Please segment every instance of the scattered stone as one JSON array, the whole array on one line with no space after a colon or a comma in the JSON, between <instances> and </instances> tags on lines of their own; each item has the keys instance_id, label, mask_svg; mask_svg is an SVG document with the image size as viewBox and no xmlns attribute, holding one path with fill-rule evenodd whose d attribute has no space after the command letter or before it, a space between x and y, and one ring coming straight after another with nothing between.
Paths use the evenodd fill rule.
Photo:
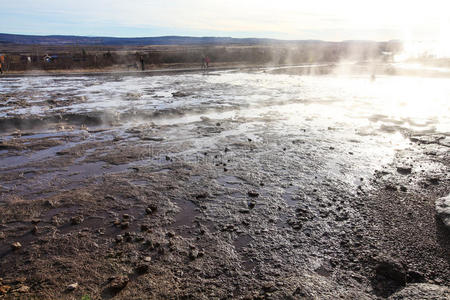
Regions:
<instances>
[{"instance_id":1,"label":"scattered stone","mask_svg":"<svg viewBox=\"0 0 450 300\"><path fill-rule=\"evenodd\" d=\"M400 190L403 192L406 192L407 190L408 189L404 186L400 186Z\"/></svg>"},{"instance_id":2,"label":"scattered stone","mask_svg":"<svg viewBox=\"0 0 450 300\"><path fill-rule=\"evenodd\" d=\"M114 196L110 195L106 195L105 198L105 200L109 200L116 201L116 198Z\"/></svg>"},{"instance_id":3,"label":"scattered stone","mask_svg":"<svg viewBox=\"0 0 450 300\"><path fill-rule=\"evenodd\" d=\"M425 278L424 274L421 273L417 271L415 271L411 270L407 272L407 282L410 283L420 283L425 282Z\"/></svg>"},{"instance_id":4,"label":"scattered stone","mask_svg":"<svg viewBox=\"0 0 450 300\"><path fill-rule=\"evenodd\" d=\"M148 231L149 227L147 226L149 225L143 224L141 226L141 231L145 231L143 232Z\"/></svg>"},{"instance_id":5,"label":"scattered stone","mask_svg":"<svg viewBox=\"0 0 450 300\"><path fill-rule=\"evenodd\" d=\"M174 97L184 97L189 96L189 94L179 91L175 92L173 92L172 95Z\"/></svg>"},{"instance_id":6,"label":"scattered stone","mask_svg":"<svg viewBox=\"0 0 450 300\"><path fill-rule=\"evenodd\" d=\"M208 195L205 191L204 193L198 194L194 197L198 200L202 199L206 199L208 196Z\"/></svg>"},{"instance_id":7,"label":"scattered stone","mask_svg":"<svg viewBox=\"0 0 450 300\"><path fill-rule=\"evenodd\" d=\"M401 263L389 257L383 257L377 265L375 269L377 277L379 281L390 281L394 282L398 286L404 286L406 283L406 271Z\"/></svg>"},{"instance_id":8,"label":"scattered stone","mask_svg":"<svg viewBox=\"0 0 450 300\"><path fill-rule=\"evenodd\" d=\"M118 277L113 277L111 281L109 286L111 290L117 292L125 288L127 285L129 281L129 278L126 276L116 276Z\"/></svg>"},{"instance_id":9,"label":"scattered stone","mask_svg":"<svg viewBox=\"0 0 450 300\"><path fill-rule=\"evenodd\" d=\"M436 200L435 204L435 208L437 216L442 220L447 229L450 229L450 194L445 197L440 198Z\"/></svg>"},{"instance_id":10,"label":"scattered stone","mask_svg":"<svg viewBox=\"0 0 450 300\"><path fill-rule=\"evenodd\" d=\"M117 235L115 239L116 243L119 243L123 241L123 239L124 239L122 235Z\"/></svg>"},{"instance_id":11,"label":"scattered stone","mask_svg":"<svg viewBox=\"0 0 450 300\"><path fill-rule=\"evenodd\" d=\"M427 181L434 185L438 185L440 181L441 180L437 177L431 177L427 179Z\"/></svg>"},{"instance_id":12,"label":"scattered stone","mask_svg":"<svg viewBox=\"0 0 450 300\"><path fill-rule=\"evenodd\" d=\"M2 240L6 238L6 236L4 232L0 232L0 240Z\"/></svg>"},{"instance_id":13,"label":"scattered stone","mask_svg":"<svg viewBox=\"0 0 450 300\"><path fill-rule=\"evenodd\" d=\"M17 250L21 248L22 246L20 242L13 242L11 245L12 250Z\"/></svg>"},{"instance_id":14,"label":"scattered stone","mask_svg":"<svg viewBox=\"0 0 450 300\"><path fill-rule=\"evenodd\" d=\"M157 206L155 204L151 204L147 207L149 208L153 211L151 212L156 212L157 210Z\"/></svg>"},{"instance_id":15,"label":"scattered stone","mask_svg":"<svg viewBox=\"0 0 450 300\"><path fill-rule=\"evenodd\" d=\"M248 203L248 207L251 209L253 209L255 207L256 203L257 202L252 201Z\"/></svg>"},{"instance_id":16,"label":"scattered stone","mask_svg":"<svg viewBox=\"0 0 450 300\"><path fill-rule=\"evenodd\" d=\"M151 262L151 260L152 260L150 256L147 256L142 259L146 262Z\"/></svg>"},{"instance_id":17,"label":"scattered stone","mask_svg":"<svg viewBox=\"0 0 450 300\"><path fill-rule=\"evenodd\" d=\"M69 285L68 285L66 289L68 291L73 291L78 288L78 283L73 283Z\"/></svg>"},{"instance_id":18,"label":"scattered stone","mask_svg":"<svg viewBox=\"0 0 450 300\"><path fill-rule=\"evenodd\" d=\"M168 232L167 233L167 237L171 238L175 236L175 233L170 231Z\"/></svg>"},{"instance_id":19,"label":"scattered stone","mask_svg":"<svg viewBox=\"0 0 450 300\"><path fill-rule=\"evenodd\" d=\"M272 283L268 283L264 284L262 288L264 292L268 293L277 291L279 289Z\"/></svg>"},{"instance_id":20,"label":"scattered stone","mask_svg":"<svg viewBox=\"0 0 450 300\"><path fill-rule=\"evenodd\" d=\"M138 274L143 274L148 273L149 269L149 268L148 264L141 264L136 267L135 272Z\"/></svg>"},{"instance_id":21,"label":"scattered stone","mask_svg":"<svg viewBox=\"0 0 450 300\"><path fill-rule=\"evenodd\" d=\"M122 218L125 219L130 219L130 215L126 214L123 214Z\"/></svg>"},{"instance_id":22,"label":"scattered stone","mask_svg":"<svg viewBox=\"0 0 450 300\"><path fill-rule=\"evenodd\" d=\"M397 168L397 172L403 175L406 175L411 174L412 170L412 167L408 166L398 166Z\"/></svg>"},{"instance_id":23,"label":"scattered stone","mask_svg":"<svg viewBox=\"0 0 450 300\"><path fill-rule=\"evenodd\" d=\"M77 225L81 224L84 220L83 216L80 215L78 216L71 217L70 221L72 225Z\"/></svg>"},{"instance_id":24,"label":"scattered stone","mask_svg":"<svg viewBox=\"0 0 450 300\"><path fill-rule=\"evenodd\" d=\"M240 208L239 212L245 214L249 214L250 212L250 210L245 208L241 209Z\"/></svg>"},{"instance_id":25,"label":"scattered stone","mask_svg":"<svg viewBox=\"0 0 450 300\"><path fill-rule=\"evenodd\" d=\"M391 184L387 184L385 187L386 190L395 191L397 191L397 187L396 186Z\"/></svg>"},{"instance_id":26,"label":"scattered stone","mask_svg":"<svg viewBox=\"0 0 450 300\"><path fill-rule=\"evenodd\" d=\"M55 226L60 226L63 222L63 221L60 217L55 215L55 217L54 215L51 219L51 224Z\"/></svg>"},{"instance_id":27,"label":"scattered stone","mask_svg":"<svg viewBox=\"0 0 450 300\"><path fill-rule=\"evenodd\" d=\"M254 198L258 197L259 195L259 193L255 191L248 191L248 196Z\"/></svg>"},{"instance_id":28,"label":"scattered stone","mask_svg":"<svg viewBox=\"0 0 450 300\"><path fill-rule=\"evenodd\" d=\"M145 211L147 215L149 215L153 213L153 210L151 208L147 207Z\"/></svg>"},{"instance_id":29,"label":"scattered stone","mask_svg":"<svg viewBox=\"0 0 450 300\"><path fill-rule=\"evenodd\" d=\"M152 141L164 141L165 138L163 137L156 136L144 135L140 135L139 138L143 140Z\"/></svg>"},{"instance_id":30,"label":"scattered stone","mask_svg":"<svg viewBox=\"0 0 450 300\"><path fill-rule=\"evenodd\" d=\"M121 225L121 229L125 229L129 228L129 222L122 222Z\"/></svg>"},{"instance_id":31,"label":"scattered stone","mask_svg":"<svg viewBox=\"0 0 450 300\"><path fill-rule=\"evenodd\" d=\"M199 251L196 249L192 249L189 254L189 258L190 260L194 260L199 257Z\"/></svg>"},{"instance_id":32,"label":"scattered stone","mask_svg":"<svg viewBox=\"0 0 450 300\"><path fill-rule=\"evenodd\" d=\"M9 293L8 292L11 288L11 286L7 285L0 285L0 295L3 294Z\"/></svg>"},{"instance_id":33,"label":"scattered stone","mask_svg":"<svg viewBox=\"0 0 450 300\"><path fill-rule=\"evenodd\" d=\"M115 226L119 226L121 223L120 219L119 218L115 218L113 222L113 223Z\"/></svg>"},{"instance_id":34,"label":"scattered stone","mask_svg":"<svg viewBox=\"0 0 450 300\"><path fill-rule=\"evenodd\" d=\"M400 300L405 299L403 300L412 299L428 300L435 299L450 299L450 288L446 286L441 286L432 284L424 283L416 283L410 285L395 293L388 298L390 300Z\"/></svg>"},{"instance_id":35,"label":"scattered stone","mask_svg":"<svg viewBox=\"0 0 450 300\"><path fill-rule=\"evenodd\" d=\"M30 291L30 287L26 286L27 285L22 285L22 286L15 290L15 292L24 293L28 293Z\"/></svg>"}]
</instances>

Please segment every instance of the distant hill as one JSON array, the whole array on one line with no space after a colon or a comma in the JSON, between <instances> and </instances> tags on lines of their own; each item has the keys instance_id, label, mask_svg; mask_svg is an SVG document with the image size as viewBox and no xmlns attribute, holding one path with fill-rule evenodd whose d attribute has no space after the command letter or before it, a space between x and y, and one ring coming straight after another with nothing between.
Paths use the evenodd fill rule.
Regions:
<instances>
[{"instance_id":1,"label":"distant hill","mask_svg":"<svg viewBox=\"0 0 450 300\"><path fill-rule=\"evenodd\" d=\"M262 44L285 43L293 43L301 41L291 41L260 38L242 38L220 37L199 37L177 36L146 37L132 38L102 37L73 36L57 35L44 36L30 35L21 35L0 33L0 44L40 45L100 45L123 46L160 45L185 45L218 44ZM315 40L306 40L301 43L317 43L322 42Z\"/></svg>"}]
</instances>

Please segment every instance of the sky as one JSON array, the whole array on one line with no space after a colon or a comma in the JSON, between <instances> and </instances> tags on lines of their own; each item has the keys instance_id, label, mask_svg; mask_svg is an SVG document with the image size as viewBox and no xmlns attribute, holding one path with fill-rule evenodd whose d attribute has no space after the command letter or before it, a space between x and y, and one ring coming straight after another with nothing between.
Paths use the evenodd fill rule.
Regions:
<instances>
[{"instance_id":1,"label":"sky","mask_svg":"<svg viewBox=\"0 0 450 300\"><path fill-rule=\"evenodd\" d=\"M408 1L400 0L306 0L267 0L116 0L28 0L12 1L0 0L0 33L48 35L60 34L67 35L134 37L174 35L195 36L211 36L272 38L296 40L301 39L316 39L332 41L353 40L370 40L383 41L395 39L410 40L435 40L448 45L447 40L450 36L449 0Z\"/></svg>"}]
</instances>

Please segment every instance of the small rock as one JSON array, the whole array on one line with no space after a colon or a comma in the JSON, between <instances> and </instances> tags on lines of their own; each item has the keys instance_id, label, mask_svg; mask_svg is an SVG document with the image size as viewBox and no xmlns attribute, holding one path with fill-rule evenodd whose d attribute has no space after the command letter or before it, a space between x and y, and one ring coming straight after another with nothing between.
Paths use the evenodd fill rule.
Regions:
<instances>
[{"instance_id":1,"label":"small rock","mask_svg":"<svg viewBox=\"0 0 450 300\"><path fill-rule=\"evenodd\" d=\"M127 285L129 281L129 278L126 276L117 276L112 279L109 286L112 290L117 292L125 288Z\"/></svg>"},{"instance_id":2,"label":"small rock","mask_svg":"<svg viewBox=\"0 0 450 300\"><path fill-rule=\"evenodd\" d=\"M406 192L407 190L408 189L404 186L400 186L400 190L403 192Z\"/></svg>"},{"instance_id":3,"label":"small rock","mask_svg":"<svg viewBox=\"0 0 450 300\"><path fill-rule=\"evenodd\" d=\"M1 285L0 283L0 295L3 294L9 293L8 292L11 288L11 286L7 285Z\"/></svg>"},{"instance_id":4,"label":"small rock","mask_svg":"<svg viewBox=\"0 0 450 300\"><path fill-rule=\"evenodd\" d=\"M149 269L149 266L146 264L141 264L136 267L135 272L138 274L143 274L148 273Z\"/></svg>"},{"instance_id":5,"label":"small rock","mask_svg":"<svg viewBox=\"0 0 450 300\"><path fill-rule=\"evenodd\" d=\"M188 96L188 94L180 91L176 91L178 92L173 92L172 95L174 97L184 97Z\"/></svg>"},{"instance_id":6,"label":"small rock","mask_svg":"<svg viewBox=\"0 0 450 300\"><path fill-rule=\"evenodd\" d=\"M116 243L119 243L123 241L123 239L124 239L122 235L117 235L115 239Z\"/></svg>"},{"instance_id":7,"label":"small rock","mask_svg":"<svg viewBox=\"0 0 450 300\"><path fill-rule=\"evenodd\" d=\"M248 191L248 196L254 198L259 196L259 193L255 191Z\"/></svg>"},{"instance_id":8,"label":"small rock","mask_svg":"<svg viewBox=\"0 0 450 300\"><path fill-rule=\"evenodd\" d=\"M153 211L151 212L156 212L157 210L157 206L155 204L151 204L147 207L149 208Z\"/></svg>"},{"instance_id":9,"label":"small rock","mask_svg":"<svg viewBox=\"0 0 450 300\"><path fill-rule=\"evenodd\" d=\"M70 221L72 225L77 225L81 224L84 220L83 216L80 215L78 216L71 217Z\"/></svg>"},{"instance_id":10,"label":"small rock","mask_svg":"<svg viewBox=\"0 0 450 300\"><path fill-rule=\"evenodd\" d=\"M265 283L267 284L264 284L262 288L264 292L274 292L278 290L278 289L274 284L270 283Z\"/></svg>"},{"instance_id":11,"label":"small rock","mask_svg":"<svg viewBox=\"0 0 450 300\"><path fill-rule=\"evenodd\" d=\"M125 229L129 228L129 222L122 222L121 225L121 229Z\"/></svg>"},{"instance_id":12,"label":"small rock","mask_svg":"<svg viewBox=\"0 0 450 300\"><path fill-rule=\"evenodd\" d=\"M407 272L407 282L410 283L421 283L426 281L424 274L421 273L417 271L416 271L411 270Z\"/></svg>"},{"instance_id":13,"label":"small rock","mask_svg":"<svg viewBox=\"0 0 450 300\"><path fill-rule=\"evenodd\" d=\"M257 203L252 201L248 203L248 207L251 209L253 209L255 206L256 204Z\"/></svg>"},{"instance_id":14,"label":"small rock","mask_svg":"<svg viewBox=\"0 0 450 300\"><path fill-rule=\"evenodd\" d=\"M145 211L147 215L149 215L153 213L153 210L151 208L147 207Z\"/></svg>"},{"instance_id":15,"label":"small rock","mask_svg":"<svg viewBox=\"0 0 450 300\"><path fill-rule=\"evenodd\" d=\"M397 191L397 187L396 186L391 184L387 184L385 187L386 190L395 191Z\"/></svg>"},{"instance_id":16,"label":"small rock","mask_svg":"<svg viewBox=\"0 0 450 300\"><path fill-rule=\"evenodd\" d=\"M120 219L119 218L115 218L113 222L113 223L115 226L119 226L121 223Z\"/></svg>"},{"instance_id":17,"label":"small rock","mask_svg":"<svg viewBox=\"0 0 450 300\"><path fill-rule=\"evenodd\" d=\"M412 170L412 167L408 166L398 166L397 168L397 172L403 175L411 174Z\"/></svg>"},{"instance_id":18,"label":"small rock","mask_svg":"<svg viewBox=\"0 0 450 300\"><path fill-rule=\"evenodd\" d=\"M141 231L145 231L143 232L148 231L149 227L147 226L149 225L143 224L141 226Z\"/></svg>"},{"instance_id":19,"label":"small rock","mask_svg":"<svg viewBox=\"0 0 450 300\"><path fill-rule=\"evenodd\" d=\"M130 215L126 214L123 214L122 218L125 219L130 219Z\"/></svg>"},{"instance_id":20,"label":"small rock","mask_svg":"<svg viewBox=\"0 0 450 300\"><path fill-rule=\"evenodd\" d=\"M167 232L167 237L171 238L175 236L175 233L170 231L171 232Z\"/></svg>"},{"instance_id":21,"label":"small rock","mask_svg":"<svg viewBox=\"0 0 450 300\"><path fill-rule=\"evenodd\" d=\"M151 260L152 260L150 256L147 256L142 259L146 262L151 262Z\"/></svg>"},{"instance_id":22,"label":"small rock","mask_svg":"<svg viewBox=\"0 0 450 300\"><path fill-rule=\"evenodd\" d=\"M20 242L13 242L11 245L12 250L17 250L21 248L22 246Z\"/></svg>"},{"instance_id":23,"label":"small rock","mask_svg":"<svg viewBox=\"0 0 450 300\"><path fill-rule=\"evenodd\" d=\"M190 260L194 260L199 257L199 251L196 249L192 249L189 254L189 256Z\"/></svg>"},{"instance_id":24,"label":"small rock","mask_svg":"<svg viewBox=\"0 0 450 300\"><path fill-rule=\"evenodd\" d=\"M440 198L436 200L435 204L435 208L437 216L439 217L446 227L448 229L450 229L450 194L445 197Z\"/></svg>"},{"instance_id":25,"label":"small rock","mask_svg":"<svg viewBox=\"0 0 450 300\"><path fill-rule=\"evenodd\" d=\"M443 286L425 283L416 283L410 285L395 293L388 298L390 300L396 300L419 299L424 300L445 299L450 299L450 288L446 286Z\"/></svg>"},{"instance_id":26,"label":"small rock","mask_svg":"<svg viewBox=\"0 0 450 300\"><path fill-rule=\"evenodd\" d=\"M109 200L116 201L116 198L114 196L110 195L106 195L105 198L105 200Z\"/></svg>"},{"instance_id":27,"label":"small rock","mask_svg":"<svg viewBox=\"0 0 450 300\"><path fill-rule=\"evenodd\" d=\"M4 232L0 232L0 240L2 240L6 238L6 236Z\"/></svg>"},{"instance_id":28,"label":"small rock","mask_svg":"<svg viewBox=\"0 0 450 300\"><path fill-rule=\"evenodd\" d=\"M78 288L78 283L73 283L69 285L68 285L66 289L68 291L73 291Z\"/></svg>"},{"instance_id":29,"label":"small rock","mask_svg":"<svg viewBox=\"0 0 450 300\"><path fill-rule=\"evenodd\" d=\"M438 177L431 177L427 179L427 181L434 185L438 185L440 180L439 179Z\"/></svg>"},{"instance_id":30,"label":"small rock","mask_svg":"<svg viewBox=\"0 0 450 300\"><path fill-rule=\"evenodd\" d=\"M23 285L14 291L17 291L15 292L24 293L28 293L30 291L30 287L26 286L27 285Z\"/></svg>"},{"instance_id":31,"label":"small rock","mask_svg":"<svg viewBox=\"0 0 450 300\"><path fill-rule=\"evenodd\" d=\"M383 257L380 261L376 266L375 270L377 276L395 282L399 286L404 286L406 282L406 271L401 263L389 257Z\"/></svg>"}]
</instances>

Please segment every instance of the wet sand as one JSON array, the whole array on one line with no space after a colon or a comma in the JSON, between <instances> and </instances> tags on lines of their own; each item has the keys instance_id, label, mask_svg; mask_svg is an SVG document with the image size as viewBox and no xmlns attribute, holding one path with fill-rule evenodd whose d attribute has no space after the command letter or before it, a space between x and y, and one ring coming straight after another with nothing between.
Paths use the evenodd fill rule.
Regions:
<instances>
[{"instance_id":1,"label":"wet sand","mask_svg":"<svg viewBox=\"0 0 450 300\"><path fill-rule=\"evenodd\" d=\"M418 93L392 95L389 86L414 86L415 80L385 76L372 83L367 77L299 76L256 70L251 72L222 71L206 76L195 74L136 78L123 76L6 78L1 81L0 206L0 298L79 299L86 294L92 299L206 298L289 299L372 299L409 293L420 300L419 290L446 299L450 275L450 241L448 231L435 216L434 200L449 193L450 141L444 96L434 93L437 109L424 113L420 104L403 103L401 97ZM439 80L428 78L420 83L425 86L445 89Z\"/></svg>"}]
</instances>

